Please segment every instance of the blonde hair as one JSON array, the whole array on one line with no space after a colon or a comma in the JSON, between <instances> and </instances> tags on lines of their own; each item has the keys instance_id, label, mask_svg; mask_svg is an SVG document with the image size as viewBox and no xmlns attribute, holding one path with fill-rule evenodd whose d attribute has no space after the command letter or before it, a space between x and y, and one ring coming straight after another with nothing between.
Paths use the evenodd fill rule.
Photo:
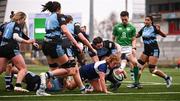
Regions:
<instances>
[{"instance_id":1,"label":"blonde hair","mask_svg":"<svg viewBox=\"0 0 180 101\"><path fill-rule=\"evenodd\" d=\"M115 62L119 64L121 59L120 60L120 56L117 54L113 54L111 55L105 59L108 65L109 64L112 62Z\"/></svg>"},{"instance_id":2,"label":"blonde hair","mask_svg":"<svg viewBox=\"0 0 180 101\"><path fill-rule=\"evenodd\" d=\"M23 12L17 12L17 14L16 12L12 18L12 21L16 21L15 22L24 18L26 18L26 14Z\"/></svg>"}]
</instances>

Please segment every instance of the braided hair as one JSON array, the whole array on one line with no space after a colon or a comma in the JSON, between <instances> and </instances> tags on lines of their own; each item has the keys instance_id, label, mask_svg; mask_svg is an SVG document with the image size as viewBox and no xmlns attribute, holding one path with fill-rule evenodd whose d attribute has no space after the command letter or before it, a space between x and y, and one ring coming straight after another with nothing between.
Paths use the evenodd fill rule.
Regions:
<instances>
[{"instance_id":1,"label":"braided hair","mask_svg":"<svg viewBox=\"0 0 180 101\"><path fill-rule=\"evenodd\" d=\"M43 12L47 10L51 12L56 12L57 9L61 9L61 4L58 2L54 1L50 1L48 2L44 5L42 5L43 7L42 12Z\"/></svg>"}]
</instances>

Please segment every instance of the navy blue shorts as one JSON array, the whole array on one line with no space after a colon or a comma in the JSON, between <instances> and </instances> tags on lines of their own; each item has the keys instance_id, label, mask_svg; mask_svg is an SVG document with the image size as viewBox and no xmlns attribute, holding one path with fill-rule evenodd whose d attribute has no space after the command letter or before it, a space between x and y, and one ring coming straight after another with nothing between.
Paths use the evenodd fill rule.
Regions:
<instances>
[{"instance_id":1,"label":"navy blue shorts","mask_svg":"<svg viewBox=\"0 0 180 101\"><path fill-rule=\"evenodd\" d=\"M56 43L47 42L43 42L42 46L42 50L45 56L50 56L52 58L59 58L57 57L62 56L66 53L65 52L61 45Z\"/></svg>"},{"instance_id":2,"label":"navy blue shorts","mask_svg":"<svg viewBox=\"0 0 180 101\"><path fill-rule=\"evenodd\" d=\"M0 46L0 57L2 57L6 58L10 60L11 59L15 56L20 54L19 46L15 44L6 44L8 45Z\"/></svg>"}]
</instances>

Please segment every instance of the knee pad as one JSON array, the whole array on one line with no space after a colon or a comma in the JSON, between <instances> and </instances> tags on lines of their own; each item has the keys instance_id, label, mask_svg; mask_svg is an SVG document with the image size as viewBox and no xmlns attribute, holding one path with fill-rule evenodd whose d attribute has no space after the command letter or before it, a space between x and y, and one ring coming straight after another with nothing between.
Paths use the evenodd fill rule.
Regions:
<instances>
[{"instance_id":1,"label":"knee pad","mask_svg":"<svg viewBox=\"0 0 180 101\"><path fill-rule=\"evenodd\" d=\"M142 65L146 64L144 63L146 62L144 62L140 59L138 59L138 63Z\"/></svg>"},{"instance_id":2,"label":"knee pad","mask_svg":"<svg viewBox=\"0 0 180 101\"><path fill-rule=\"evenodd\" d=\"M149 64L149 68L150 72L154 74L157 70L156 69L156 65L153 65Z\"/></svg>"},{"instance_id":3,"label":"knee pad","mask_svg":"<svg viewBox=\"0 0 180 101\"><path fill-rule=\"evenodd\" d=\"M58 64L56 63L52 63L54 64L49 64L49 66L50 68L54 68L58 67Z\"/></svg>"},{"instance_id":4,"label":"knee pad","mask_svg":"<svg viewBox=\"0 0 180 101\"><path fill-rule=\"evenodd\" d=\"M77 66L76 65L76 61L74 60L68 60L67 62L62 65L61 64L62 68L69 68Z\"/></svg>"}]
</instances>

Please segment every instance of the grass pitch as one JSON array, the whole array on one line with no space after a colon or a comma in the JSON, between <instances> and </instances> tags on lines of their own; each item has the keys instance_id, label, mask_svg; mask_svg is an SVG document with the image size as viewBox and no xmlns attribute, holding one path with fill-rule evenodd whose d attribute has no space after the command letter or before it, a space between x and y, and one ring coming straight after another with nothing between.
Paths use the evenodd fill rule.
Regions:
<instances>
[{"instance_id":1,"label":"grass pitch","mask_svg":"<svg viewBox=\"0 0 180 101\"><path fill-rule=\"evenodd\" d=\"M4 74L0 75L0 82L1 80L0 87L0 101L49 101L180 101L180 69L168 68L159 68L169 75L173 77L173 84L170 88L166 88L165 84L163 79L159 77L151 75L148 70L147 67L143 72L142 76L141 80L140 80L143 86L143 89L131 89L126 87L127 85L131 83L129 72L128 73L128 79L124 80L121 86L118 90L113 92L113 94L94 93L92 94L81 94L78 90L78 89L72 91L58 92L51 92L52 96L45 96L47 97L41 96L37 96L36 97L35 92L26 93L8 92L5 91L4 77ZM44 66L31 66L33 65L29 66L28 67L29 70L38 74L41 72L49 70L48 69L48 67ZM129 71L129 68L126 68L127 71Z\"/></svg>"}]
</instances>

